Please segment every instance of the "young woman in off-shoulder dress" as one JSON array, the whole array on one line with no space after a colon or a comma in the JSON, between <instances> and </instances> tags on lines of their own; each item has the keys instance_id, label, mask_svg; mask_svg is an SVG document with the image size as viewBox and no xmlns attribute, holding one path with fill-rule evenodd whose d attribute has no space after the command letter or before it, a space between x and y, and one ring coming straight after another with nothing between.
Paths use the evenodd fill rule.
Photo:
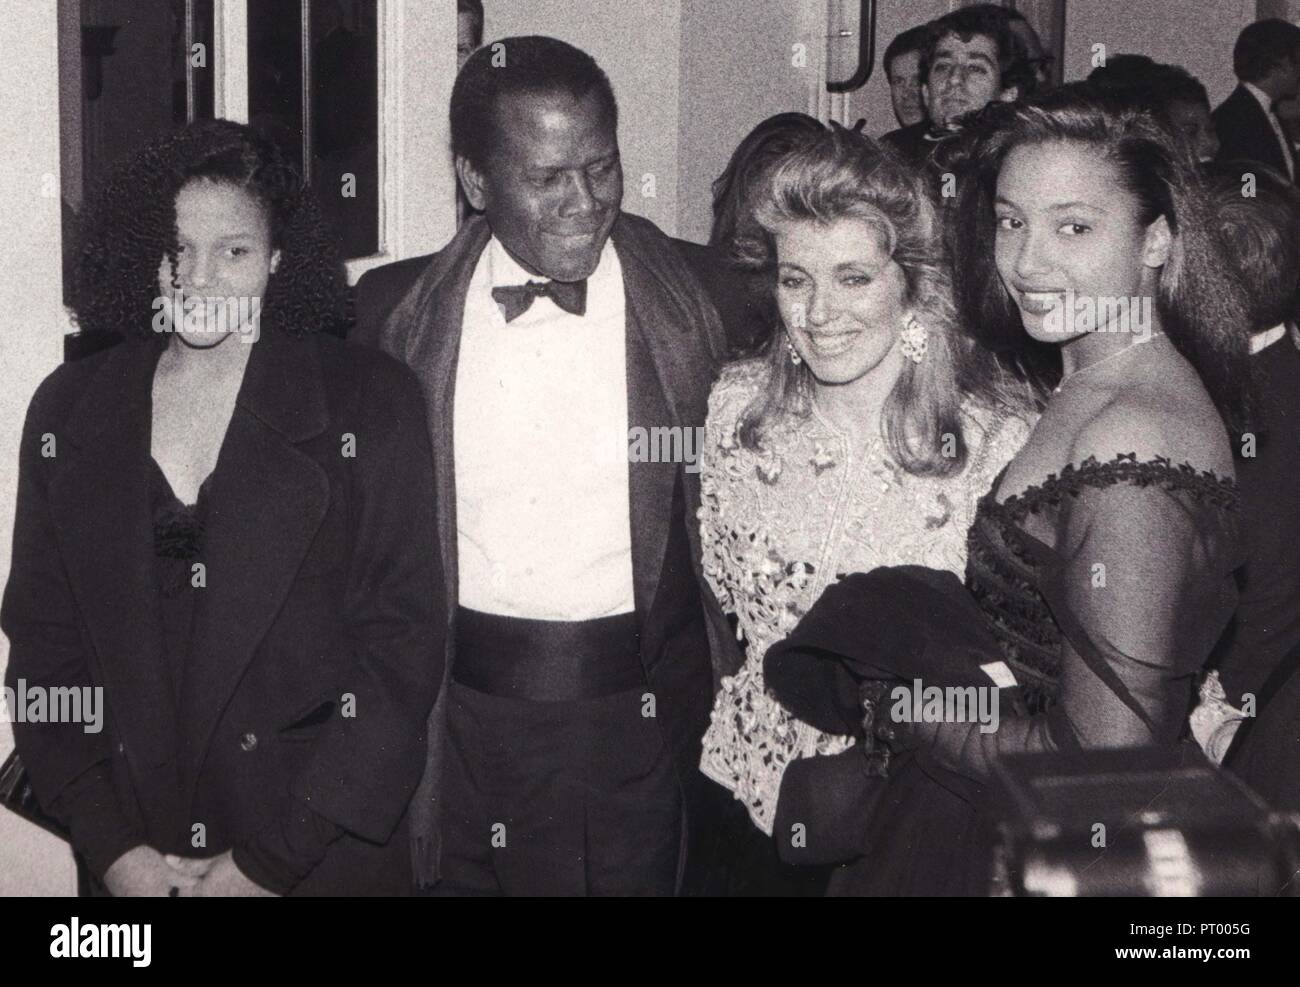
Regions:
<instances>
[{"instance_id":1,"label":"young woman in off-shoulder dress","mask_svg":"<svg viewBox=\"0 0 1300 987\"><path fill-rule=\"evenodd\" d=\"M963 572L965 540L976 502L1028 433L1029 392L1003 372L956 327L947 268L940 255L934 213L914 175L869 139L841 128L809 139L776 160L751 206L761 237L741 247L771 276L782 325L775 327L765 356L727 367L711 395L702 468L701 527L705 574L746 645L746 661L736 675L724 678L704 741L701 768L729 806L707 890L719 894L820 894L825 884L824 870L781 863L771 832L785 768L797 760L844 751L853 738L825 734L791 716L765 689L761 662L769 646L789 633L829 584L846 574L885 565L916 564Z\"/></svg>"},{"instance_id":2,"label":"young woman in off-shoulder dress","mask_svg":"<svg viewBox=\"0 0 1300 987\"><path fill-rule=\"evenodd\" d=\"M1060 346L1062 375L1032 433L980 503L969 537L967 584L989 620L1026 700L1019 716L1004 715L996 732L954 722L900 726L897 744L917 756L887 782L891 793L864 827L864 856L849 890L871 894L987 894L992 833L986 782L993 761L1010 752L1173 745L1185 736L1194 680L1236 605L1232 572L1241 561L1231 449L1244 415L1248 324L1242 289L1224 264L1195 165L1171 137L1139 113L1103 102L1086 88L1072 86L1005 112L986 134L960 183L954 266L958 309L993 349L1024 335Z\"/></svg>"}]
</instances>

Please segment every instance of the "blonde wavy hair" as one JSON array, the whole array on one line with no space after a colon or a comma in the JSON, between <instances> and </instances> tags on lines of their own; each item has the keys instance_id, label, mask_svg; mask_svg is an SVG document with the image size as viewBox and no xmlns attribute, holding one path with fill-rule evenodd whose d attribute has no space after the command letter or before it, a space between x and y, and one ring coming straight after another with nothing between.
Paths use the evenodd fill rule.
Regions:
<instances>
[{"instance_id":1,"label":"blonde wavy hair","mask_svg":"<svg viewBox=\"0 0 1300 987\"><path fill-rule=\"evenodd\" d=\"M762 234L737 243L734 250L748 265L770 272L774 291L776 274L775 232L789 223L831 224L844 219L860 219L880 235L882 247L905 275L907 308L929 332L927 353L919 363L906 361L884 405L881 418L882 437L895 462L914 476L945 476L960 473L967 461L968 445L960 407L967 398L990 408L1020 409L1026 404L1006 371L959 326L953 301L949 268L943 249L939 218L918 174L870 137L836 126L824 134L814 135L770 164L762 189L754 200L754 222ZM741 414L737 437L746 448L761 449L768 426L780 416L807 416L813 379L806 364L793 365L783 345L784 327L776 325L762 357L768 365L767 385Z\"/></svg>"}]
</instances>

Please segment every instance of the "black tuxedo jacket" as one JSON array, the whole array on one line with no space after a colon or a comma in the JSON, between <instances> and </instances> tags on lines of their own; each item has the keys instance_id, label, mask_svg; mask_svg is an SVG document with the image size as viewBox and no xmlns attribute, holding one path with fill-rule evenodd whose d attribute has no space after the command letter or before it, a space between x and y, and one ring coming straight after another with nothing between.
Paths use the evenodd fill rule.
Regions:
<instances>
[{"instance_id":1,"label":"black tuxedo jacket","mask_svg":"<svg viewBox=\"0 0 1300 987\"><path fill-rule=\"evenodd\" d=\"M203 546L205 588L198 590L179 710L163 648L155 567L150 490L151 387L159 346L134 339L57 370L42 383L31 403L22 440L13 561L0 618L11 645L6 684L102 687L106 712L103 732L87 734L79 724L15 723L16 742L40 801L63 820L100 874L112 862L93 852L110 814L157 849L196 857L221 852L277 822L295 798L347 831L294 893L406 893L412 888L404 813L425 761L424 726L439 684L445 626L436 548L434 484L422 398L409 370L382 354L325 337L295 339L268 330L254 346L211 482ZM191 846L192 826L206 829L206 853Z\"/></svg>"},{"instance_id":2,"label":"black tuxedo jacket","mask_svg":"<svg viewBox=\"0 0 1300 987\"><path fill-rule=\"evenodd\" d=\"M680 254L704 290L721 320L729 357L741 357L753 354L771 333L778 319L767 282L771 280L771 274L754 275L739 270L727 262L720 251L710 246L670 237L669 241ZM435 254L426 254L391 263L365 272L354 292L355 324L373 328L381 325L432 260Z\"/></svg>"},{"instance_id":3,"label":"black tuxedo jacket","mask_svg":"<svg viewBox=\"0 0 1300 987\"><path fill-rule=\"evenodd\" d=\"M631 535L635 603L641 619L641 654L648 684L656 699L657 718L676 763L689 816L698 804L700 748L717 679L738 669L741 656L718 605L704 583L700 565L698 476L679 463L629 463ZM457 537L453 439L454 386L465 299L476 264L491 235L486 219L477 215L466 222L448 246L430 258L368 272L357 285L355 340L376 345L414 368L424 391L435 463L441 560L445 581L442 603L453 615L457 600ZM611 231L623 272L627 317L628 426L693 428L704 424L709 391L726 349L716 312L670 240L649 221L624 212ZM430 763L411 810L417 878L425 885L438 880L440 843L437 780L441 772L444 703L437 703L430 724ZM448 633L447 675L454 660L454 632Z\"/></svg>"},{"instance_id":4,"label":"black tuxedo jacket","mask_svg":"<svg viewBox=\"0 0 1300 987\"><path fill-rule=\"evenodd\" d=\"M1283 150L1263 108L1249 91L1239 84L1225 101L1212 112L1212 119L1220 143L1219 160L1228 161L1243 159L1257 161L1274 169L1285 179L1288 174Z\"/></svg>"},{"instance_id":5,"label":"black tuxedo jacket","mask_svg":"<svg viewBox=\"0 0 1300 987\"><path fill-rule=\"evenodd\" d=\"M1245 693L1256 696L1256 716L1245 720L1223 762L1278 809L1300 812L1300 733L1296 725L1300 715L1300 490L1300 351L1289 334L1252 358L1256 368L1262 424L1254 457L1238 459L1238 481L1242 497L1241 511L1249 558L1239 575L1241 594L1237 613L1216 657L1228 701L1239 706Z\"/></svg>"}]
</instances>

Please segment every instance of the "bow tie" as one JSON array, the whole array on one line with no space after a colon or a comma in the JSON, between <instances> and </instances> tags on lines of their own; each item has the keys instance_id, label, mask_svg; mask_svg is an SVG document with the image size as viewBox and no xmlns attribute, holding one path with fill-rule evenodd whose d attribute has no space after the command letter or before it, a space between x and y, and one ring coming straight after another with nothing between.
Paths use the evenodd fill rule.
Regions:
<instances>
[{"instance_id":1,"label":"bow tie","mask_svg":"<svg viewBox=\"0 0 1300 987\"><path fill-rule=\"evenodd\" d=\"M495 287L491 292L493 298L500 306L507 323L511 322L528 310L536 298L549 297L560 308L566 312L580 316L585 315L587 284L586 279L575 282L541 281L530 281L522 285Z\"/></svg>"}]
</instances>

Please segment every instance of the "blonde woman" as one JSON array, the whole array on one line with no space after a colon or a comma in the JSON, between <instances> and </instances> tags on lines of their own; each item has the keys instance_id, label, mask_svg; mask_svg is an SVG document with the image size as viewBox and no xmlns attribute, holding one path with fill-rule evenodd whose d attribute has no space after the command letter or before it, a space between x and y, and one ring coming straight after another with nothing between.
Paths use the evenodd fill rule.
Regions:
<instances>
[{"instance_id":1,"label":"blonde woman","mask_svg":"<svg viewBox=\"0 0 1300 987\"><path fill-rule=\"evenodd\" d=\"M838 128L811 139L774 162L754 215L763 237L748 245L754 263L771 267L781 325L775 328L764 357L728 366L711 394L703 461L701 523L705 574L725 610L735 616L747 659L737 675L723 679L704 741L701 771L735 796L708 890L731 894L820 894L824 873L781 864L770 836L784 770L795 759L840 753L854 742L849 737L826 735L791 716L765 689L761 663L767 648L790 632L827 586L846 574L897 563L964 572L966 535L978 499L1028 435L1025 406L989 356L958 331L932 207L911 171L867 137Z\"/></svg>"}]
</instances>

